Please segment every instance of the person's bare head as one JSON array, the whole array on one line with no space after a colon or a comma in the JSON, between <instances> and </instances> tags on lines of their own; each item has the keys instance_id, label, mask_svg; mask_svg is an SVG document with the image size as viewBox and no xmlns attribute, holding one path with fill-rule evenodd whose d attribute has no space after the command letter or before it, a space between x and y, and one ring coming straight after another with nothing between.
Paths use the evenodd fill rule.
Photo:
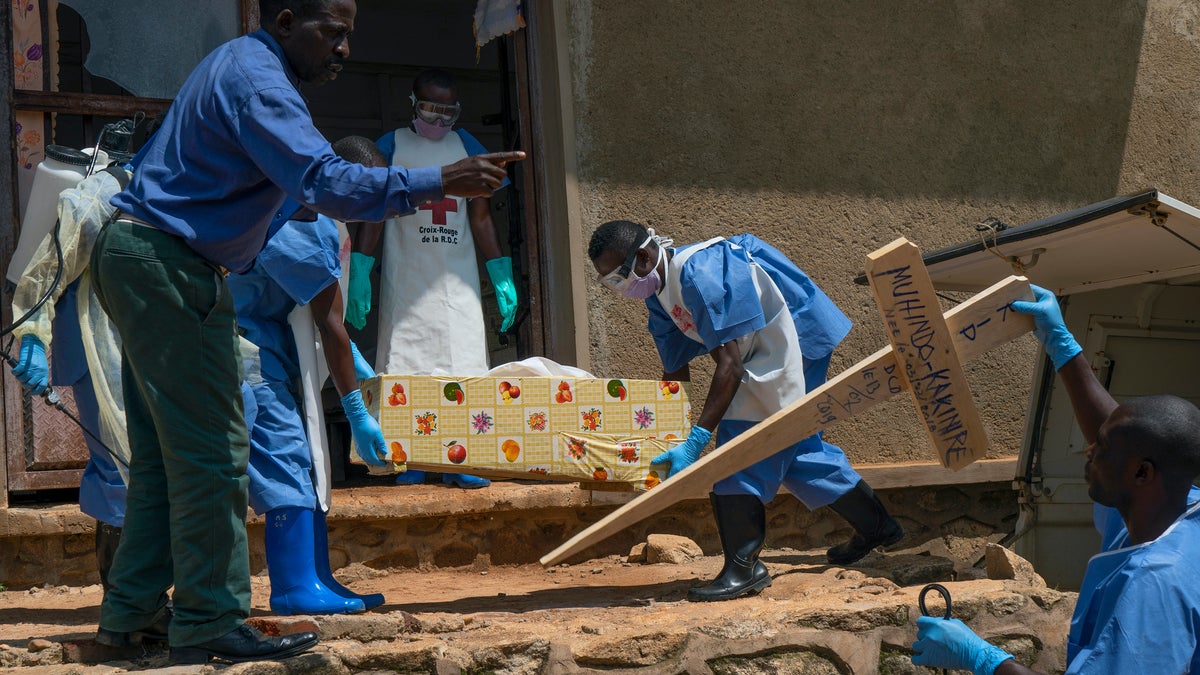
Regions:
<instances>
[{"instance_id":1,"label":"person's bare head","mask_svg":"<svg viewBox=\"0 0 1200 675\"><path fill-rule=\"evenodd\" d=\"M336 78L349 56L349 38L353 31L356 12L356 0L259 0L261 25L280 45L292 70L303 83L322 84Z\"/></svg>"},{"instance_id":2,"label":"person's bare head","mask_svg":"<svg viewBox=\"0 0 1200 675\"><path fill-rule=\"evenodd\" d=\"M345 160L372 168L379 167L386 167L389 163L375 143L366 137L350 135L332 143L332 148L337 155Z\"/></svg>"},{"instance_id":3,"label":"person's bare head","mask_svg":"<svg viewBox=\"0 0 1200 675\"><path fill-rule=\"evenodd\" d=\"M1200 473L1200 409L1188 401L1177 396L1158 395L1129 399L1116 408L1100 428L1096 441L1088 448L1085 474L1089 487L1089 495L1098 503L1122 510L1151 490L1172 501L1183 500L1195 479Z\"/></svg>"}]
</instances>

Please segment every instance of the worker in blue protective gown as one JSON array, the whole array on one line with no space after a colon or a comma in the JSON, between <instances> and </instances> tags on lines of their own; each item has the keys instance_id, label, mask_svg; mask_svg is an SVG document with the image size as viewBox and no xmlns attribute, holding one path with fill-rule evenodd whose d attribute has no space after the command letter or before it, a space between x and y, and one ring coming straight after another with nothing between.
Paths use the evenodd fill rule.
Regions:
<instances>
[{"instance_id":1,"label":"worker in blue protective gown","mask_svg":"<svg viewBox=\"0 0 1200 675\"><path fill-rule=\"evenodd\" d=\"M365 411L357 382L375 375L349 338L343 325L340 252L349 253L349 244L334 219L314 215L290 201L270 229L267 243L248 272L230 276L227 282L232 294L242 337L246 376L242 386L246 423L250 433L249 500L256 513L265 514L265 547L271 587L270 608L279 615L348 613L383 604L383 595L361 596L338 584L330 572L325 517L313 480L313 452L323 444L307 436L298 387L301 369L289 316L298 305L308 305L316 322L329 369L351 425L352 433L365 460L383 466L384 441L378 424ZM387 165L369 138L349 137L332 144L335 151L343 158L370 167Z\"/></svg>"},{"instance_id":2,"label":"worker in blue protective gown","mask_svg":"<svg viewBox=\"0 0 1200 675\"><path fill-rule=\"evenodd\" d=\"M97 520L95 542L99 576L104 589L109 588L109 573L124 523L126 502L126 484L122 469L128 466L130 451L126 433L120 379L120 340L92 291L89 263L93 241L114 210L107 201L128 182L130 168L113 166L96 172L58 195L58 232L45 235L23 272L13 293L12 316L20 317L32 311L28 319L12 329L21 346L14 375L35 394L41 394L49 384L71 387L89 456L79 487L79 510ZM47 364L47 349L53 344L53 364ZM61 262L54 246L56 235L61 255Z\"/></svg>"},{"instance_id":3,"label":"worker in blue protective gown","mask_svg":"<svg viewBox=\"0 0 1200 675\"><path fill-rule=\"evenodd\" d=\"M811 280L779 251L749 234L669 249L670 241L631 221L612 221L595 230L588 252L604 286L647 303L650 329L663 363L665 380L689 380L689 361L707 351L717 364L702 413L685 441L653 461L671 463L670 476L696 461L715 430L719 446L802 397L808 390L824 382L832 350L850 329L850 321ZM828 558L839 565L855 562L877 546L894 544L904 532L837 447L826 444L818 433L715 484L710 498L726 558L724 569L710 585L689 591L691 600L725 600L760 591L772 582L758 555L765 540L765 503L774 497L782 483L811 509L829 505L856 529L852 540L829 549Z\"/></svg>"},{"instance_id":4,"label":"worker in blue protective gown","mask_svg":"<svg viewBox=\"0 0 1200 675\"><path fill-rule=\"evenodd\" d=\"M1035 286L1036 302L1013 302L1014 309L1034 315L1037 335L1068 392L1077 421L1088 443L1084 468L1089 495L1095 501L1094 521L1102 537L1102 551L1089 561L1072 619L1067 648L1067 673L1200 673L1200 587L1194 576L1200 553L1200 490L1191 485L1200 473L1200 408L1176 396L1151 396L1130 399L1118 404L1096 378L1078 343L1066 327L1052 292ZM961 621L921 616L913 649L913 663L922 666L972 670L977 675L1020 675L1035 672L1016 662L1012 655L982 639Z\"/></svg>"}]
</instances>

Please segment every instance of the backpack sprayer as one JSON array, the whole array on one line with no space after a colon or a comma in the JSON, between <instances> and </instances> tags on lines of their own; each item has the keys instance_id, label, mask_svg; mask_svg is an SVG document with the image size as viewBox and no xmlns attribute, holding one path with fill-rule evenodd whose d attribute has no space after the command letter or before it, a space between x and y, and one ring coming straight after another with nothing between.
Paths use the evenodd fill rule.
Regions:
<instances>
[{"instance_id":1,"label":"backpack sprayer","mask_svg":"<svg viewBox=\"0 0 1200 675\"><path fill-rule=\"evenodd\" d=\"M15 338L10 334L37 313L54 294L61 281L64 258L59 233L60 223L56 215L59 195L93 174L98 166L107 166L111 160L124 165L133 157L131 150L134 131L145 115L138 112L132 119L113 122L104 126L95 145L86 151L55 145L46 146L46 158L37 166L29 199L21 220L22 229L17 248L10 262L7 278L13 285L17 284L39 245L47 234L51 234L56 257L56 271L52 282L32 307L10 325L0 329L0 338L11 336L0 350L3 360L13 369L18 365L18 360L10 354ZM66 415L108 452L113 459L128 469L128 462L114 452L91 430L86 427L65 405L53 387L48 386L40 393L45 403Z\"/></svg>"}]
</instances>

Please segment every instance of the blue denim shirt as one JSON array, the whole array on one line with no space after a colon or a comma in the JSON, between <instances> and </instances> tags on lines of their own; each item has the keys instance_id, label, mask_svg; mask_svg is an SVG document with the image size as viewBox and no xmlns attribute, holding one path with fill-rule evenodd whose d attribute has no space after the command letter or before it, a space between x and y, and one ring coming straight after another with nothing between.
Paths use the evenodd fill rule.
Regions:
<instances>
[{"instance_id":1,"label":"blue denim shirt","mask_svg":"<svg viewBox=\"0 0 1200 675\"><path fill-rule=\"evenodd\" d=\"M369 168L340 159L314 125L293 73L278 43L263 30L227 42L205 57L183 85L163 120L163 125L135 157L136 174L127 189L112 199L113 206L181 237L200 255L235 272L248 268L265 243L268 227L288 195L335 219L375 222L412 212L417 205L443 199L440 166L407 170L403 167Z\"/></svg>"}]
</instances>

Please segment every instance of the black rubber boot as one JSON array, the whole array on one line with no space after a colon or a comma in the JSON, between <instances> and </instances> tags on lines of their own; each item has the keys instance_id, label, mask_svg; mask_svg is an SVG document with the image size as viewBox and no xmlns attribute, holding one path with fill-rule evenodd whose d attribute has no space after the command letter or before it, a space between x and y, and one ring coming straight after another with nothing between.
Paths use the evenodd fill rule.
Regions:
<instances>
[{"instance_id":1,"label":"black rubber boot","mask_svg":"<svg viewBox=\"0 0 1200 675\"><path fill-rule=\"evenodd\" d=\"M857 531L849 541L833 547L827 551L827 558L830 563L838 565L849 565L861 559L877 547L891 545L900 541L904 535L903 528L888 512L873 490L861 479L854 488L829 506Z\"/></svg>"},{"instance_id":2,"label":"black rubber boot","mask_svg":"<svg viewBox=\"0 0 1200 675\"><path fill-rule=\"evenodd\" d=\"M688 601L721 601L758 593L773 583L765 565L757 558L764 544L766 527L765 508L756 495L722 495L710 494L710 500L716 521L726 562L719 575L706 586L688 590Z\"/></svg>"},{"instance_id":3,"label":"black rubber boot","mask_svg":"<svg viewBox=\"0 0 1200 675\"><path fill-rule=\"evenodd\" d=\"M151 642L167 642L169 626L174 614L170 607L164 607L150 625L141 629L127 632L113 631L100 627L95 639L98 644L119 648L129 648Z\"/></svg>"},{"instance_id":4,"label":"black rubber boot","mask_svg":"<svg viewBox=\"0 0 1200 675\"><path fill-rule=\"evenodd\" d=\"M106 593L110 587L108 579L117 548L120 542L122 529L101 521L97 521L95 533L95 548L99 574L102 586Z\"/></svg>"}]
</instances>

